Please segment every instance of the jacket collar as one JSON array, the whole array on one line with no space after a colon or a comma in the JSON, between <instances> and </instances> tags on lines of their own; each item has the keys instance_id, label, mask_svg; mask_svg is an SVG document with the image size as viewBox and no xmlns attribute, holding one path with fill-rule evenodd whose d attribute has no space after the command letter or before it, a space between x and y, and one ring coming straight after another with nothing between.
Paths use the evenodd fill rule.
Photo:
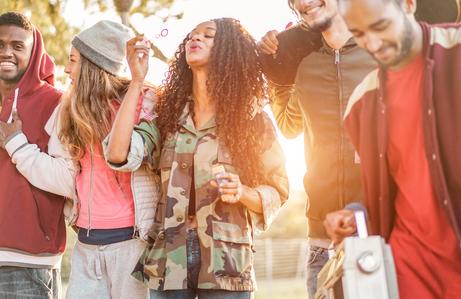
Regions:
<instances>
[{"instance_id":1,"label":"jacket collar","mask_svg":"<svg viewBox=\"0 0 461 299\"><path fill-rule=\"evenodd\" d=\"M357 45L354 38L352 36L340 50L341 52L348 49L356 47ZM322 41L322 45L321 50L327 52L325 53L334 54L335 50L336 49L331 48L322 36L321 41Z\"/></svg>"},{"instance_id":2,"label":"jacket collar","mask_svg":"<svg viewBox=\"0 0 461 299\"><path fill-rule=\"evenodd\" d=\"M431 46L430 42L431 38L431 33L430 26L428 23L424 22L419 22L420 25L422 30L423 37L422 44L423 42L423 47L422 52L423 50L423 57L424 55L426 61L428 60L432 60L430 51Z\"/></svg>"},{"instance_id":3,"label":"jacket collar","mask_svg":"<svg viewBox=\"0 0 461 299\"><path fill-rule=\"evenodd\" d=\"M181 127L193 134L197 135L200 132L206 131L208 130L216 127L216 121L215 116L208 120L203 127L197 130L193 121L191 114L189 110L189 103L186 103L186 104L180 117L178 123Z\"/></svg>"}]
</instances>

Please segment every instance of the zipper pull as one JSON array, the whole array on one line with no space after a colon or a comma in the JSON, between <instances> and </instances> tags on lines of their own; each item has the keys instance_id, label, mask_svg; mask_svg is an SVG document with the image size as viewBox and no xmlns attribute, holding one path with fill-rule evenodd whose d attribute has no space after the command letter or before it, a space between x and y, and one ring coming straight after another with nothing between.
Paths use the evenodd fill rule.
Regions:
<instances>
[{"instance_id":1,"label":"zipper pull","mask_svg":"<svg viewBox=\"0 0 461 299\"><path fill-rule=\"evenodd\" d=\"M333 50L335 51L335 65L338 65L340 61L340 54L338 49Z\"/></svg>"}]
</instances>

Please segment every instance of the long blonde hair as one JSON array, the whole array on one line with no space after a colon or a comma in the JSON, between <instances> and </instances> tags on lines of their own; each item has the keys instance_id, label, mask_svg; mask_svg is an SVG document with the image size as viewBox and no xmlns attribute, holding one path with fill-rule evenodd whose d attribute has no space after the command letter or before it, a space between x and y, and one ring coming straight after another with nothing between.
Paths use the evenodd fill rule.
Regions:
<instances>
[{"instance_id":1,"label":"long blonde hair","mask_svg":"<svg viewBox=\"0 0 461 299\"><path fill-rule=\"evenodd\" d=\"M80 61L81 65L79 78L75 84L63 99L62 108L60 114L60 119L61 129L58 137L70 153L72 158L78 161L83 157L87 148L92 150L94 146L100 147L102 141L110 131L113 119L116 113L113 100L120 102L127 90L130 82L128 79L121 78L108 73L81 55Z\"/></svg>"}]
</instances>

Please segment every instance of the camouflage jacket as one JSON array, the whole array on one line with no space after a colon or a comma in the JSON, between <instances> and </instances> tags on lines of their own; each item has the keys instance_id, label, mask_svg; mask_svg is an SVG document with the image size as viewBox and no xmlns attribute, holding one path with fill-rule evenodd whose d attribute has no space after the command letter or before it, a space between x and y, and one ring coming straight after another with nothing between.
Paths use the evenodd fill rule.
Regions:
<instances>
[{"instance_id":1,"label":"camouflage jacket","mask_svg":"<svg viewBox=\"0 0 461 299\"><path fill-rule=\"evenodd\" d=\"M265 115L267 126L265 139L268 146L263 156L264 171L268 185L261 185L256 187L263 204L263 213L259 214L251 211L240 203L232 204L225 203L220 200L217 188L209 184L213 178L211 168L217 164L223 165L227 172L238 173L238 170L233 167L230 154L222 145L218 145L215 120L211 119L201 130L196 129L186 107L179 121L181 126L177 133L167 136L160 153L158 148L160 143L159 133L154 123L143 122L134 130L130 153L141 153L145 156L153 157L153 161L160 170L163 194L158 205L154 227L151 232L152 243L143 253L133 273L136 278L145 282L150 288L160 290L187 289L186 231L189 199L193 174L195 182L196 214L201 251L201 266L198 287L204 289L221 289L237 291L253 291L256 287L253 265L253 230L266 230L269 226L288 197L288 181L284 165L284 157L270 119ZM141 157L131 156L131 160L142 161ZM143 150L139 148L141 140Z\"/></svg>"}]
</instances>

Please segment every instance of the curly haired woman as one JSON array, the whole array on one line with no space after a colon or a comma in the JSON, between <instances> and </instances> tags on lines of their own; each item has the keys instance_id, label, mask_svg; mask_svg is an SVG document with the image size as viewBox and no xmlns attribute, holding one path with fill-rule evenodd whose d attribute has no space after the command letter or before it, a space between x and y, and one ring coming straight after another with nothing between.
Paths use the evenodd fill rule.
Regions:
<instances>
[{"instance_id":1,"label":"curly haired woman","mask_svg":"<svg viewBox=\"0 0 461 299\"><path fill-rule=\"evenodd\" d=\"M152 245L147 248L132 275L149 285L151 298L250 298L256 287L253 265L253 231L267 229L288 196L288 182L284 166L284 158L276 137L271 121L261 109L261 104L264 94L264 83L257 55L255 41L235 19L224 18L201 23L187 36L179 47L164 84L160 89L158 101L158 119L154 122L142 122L138 127L126 126L135 120L136 100L124 101L118 113L107 146L107 158L111 163L122 164L127 168L135 169L146 157L150 157L154 165L160 170L163 190L151 233ZM138 65L142 63L134 50L130 63L131 69L142 69Z\"/></svg>"}]
</instances>

